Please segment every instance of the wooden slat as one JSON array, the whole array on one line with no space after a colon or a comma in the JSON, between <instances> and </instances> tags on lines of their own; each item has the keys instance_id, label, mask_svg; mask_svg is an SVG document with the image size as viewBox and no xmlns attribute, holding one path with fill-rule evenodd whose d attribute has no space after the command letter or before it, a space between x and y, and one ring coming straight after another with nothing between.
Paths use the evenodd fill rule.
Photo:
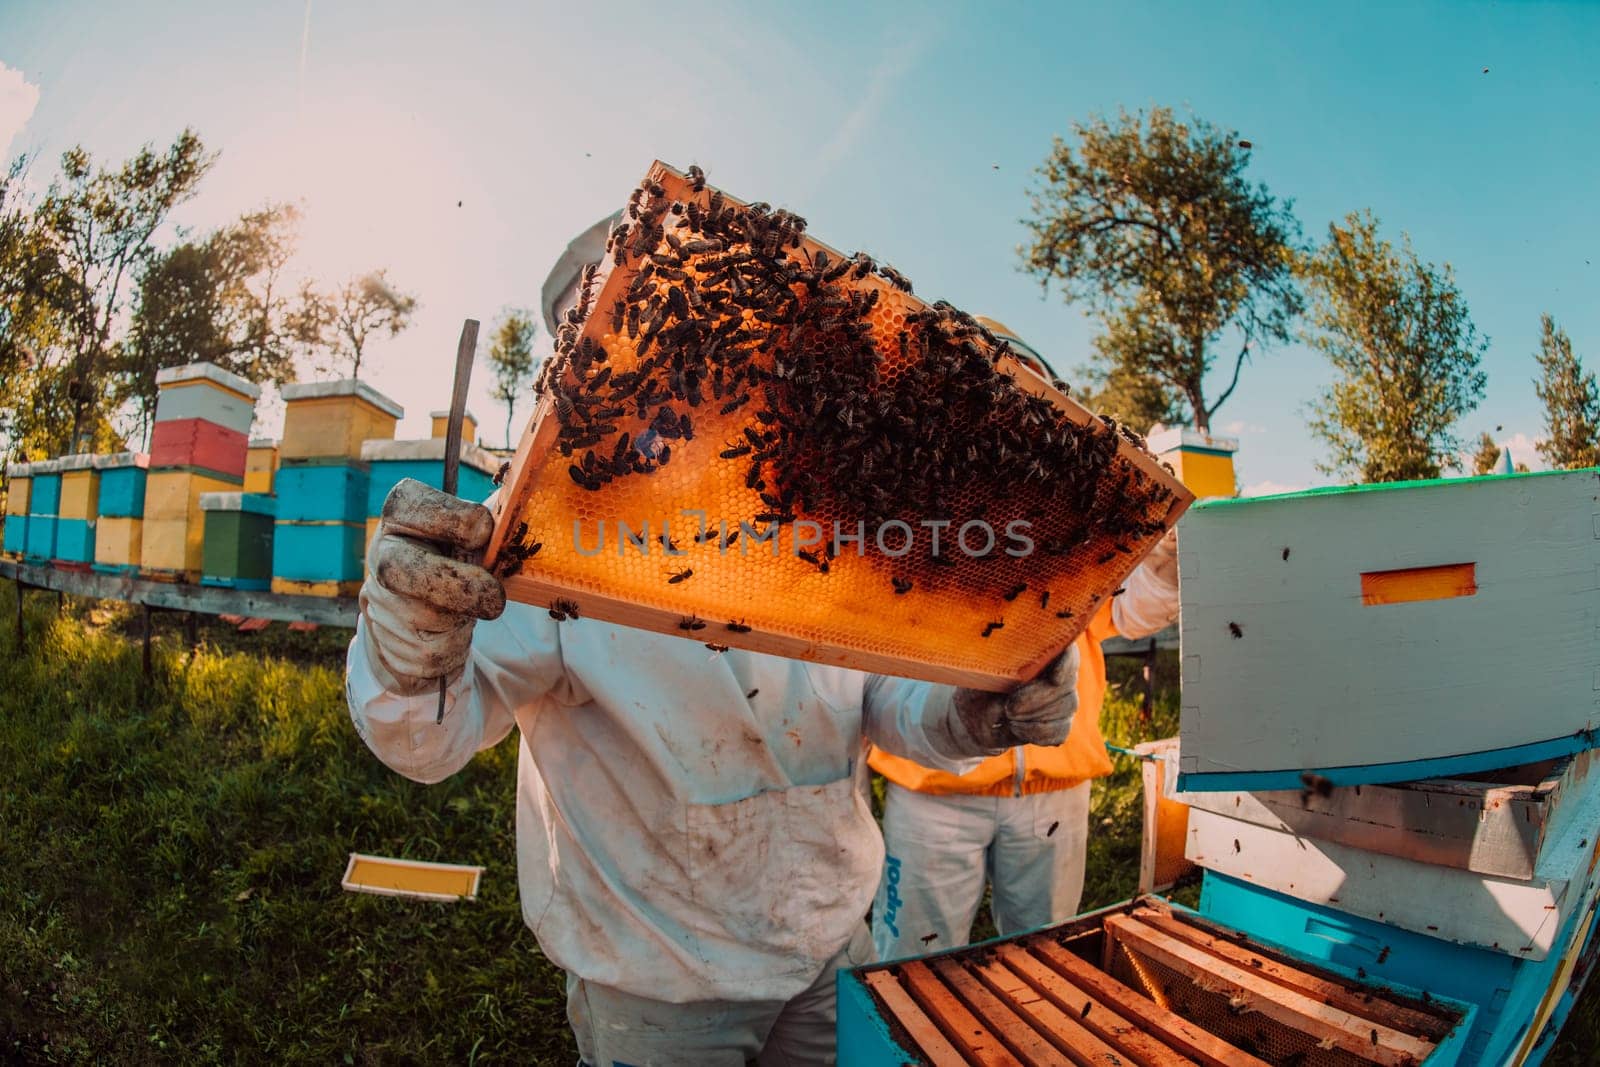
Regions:
<instances>
[{"instance_id":1,"label":"wooden slat","mask_svg":"<svg viewBox=\"0 0 1600 1067\"><path fill-rule=\"evenodd\" d=\"M973 1015L953 992L947 988L924 962L912 961L899 966L900 978L911 995L968 1061L976 1067L1020 1067L1020 1062L988 1028Z\"/></svg>"},{"instance_id":2,"label":"wooden slat","mask_svg":"<svg viewBox=\"0 0 1600 1067\"><path fill-rule=\"evenodd\" d=\"M929 1067L966 1067L968 1061L949 1041L889 970L865 972L861 977L871 992L881 1000L897 1023L903 1027Z\"/></svg>"},{"instance_id":3,"label":"wooden slat","mask_svg":"<svg viewBox=\"0 0 1600 1067\"><path fill-rule=\"evenodd\" d=\"M1181 1067L1195 1063L1140 1028L1095 996L1076 987L1014 943L996 947L996 955L1003 967L993 966L982 969L979 976L991 979L998 970L1010 974L1064 1015L1072 1026L1088 1030L1141 1067ZM1041 1008L1029 1006L1029 1012L1040 1014Z\"/></svg>"},{"instance_id":4,"label":"wooden slat","mask_svg":"<svg viewBox=\"0 0 1600 1067\"><path fill-rule=\"evenodd\" d=\"M1043 1038L1068 1055L1075 1064L1129 1064L1138 1067L1174 1067L1191 1063L1125 1024L1122 1029L1135 1038L1144 1038L1147 1054L1135 1055L1124 1044L1101 1034L1100 1019L1095 1026L1088 1025L1080 1004L1069 1009L1043 994L995 955L972 963L972 973L997 996L1030 1022ZM1150 1048L1158 1051L1154 1058L1147 1053Z\"/></svg>"},{"instance_id":5,"label":"wooden slat","mask_svg":"<svg viewBox=\"0 0 1600 1067\"><path fill-rule=\"evenodd\" d=\"M1047 1041L1030 1022L969 972L959 959L944 957L929 962L940 977L972 1011L994 1030L1002 1042L1026 1065L1041 1067L1076 1064L1082 1067L1132 1067L1128 1062L1089 1034L1082 1035L1092 1043L1089 1049L1070 1057Z\"/></svg>"},{"instance_id":6,"label":"wooden slat","mask_svg":"<svg viewBox=\"0 0 1600 1067\"><path fill-rule=\"evenodd\" d=\"M1029 951L1056 973L1158 1038L1206 1067L1270 1067L1266 1063L1242 1051L1130 989L1068 951L1043 938L1027 941Z\"/></svg>"},{"instance_id":7,"label":"wooden slat","mask_svg":"<svg viewBox=\"0 0 1600 1067\"><path fill-rule=\"evenodd\" d=\"M1182 921L1170 914L1153 908L1139 908L1131 912L1132 917L1211 954L1331 1006L1431 1041L1437 1041L1452 1028L1450 1021L1343 986L1290 966L1286 966Z\"/></svg>"},{"instance_id":8,"label":"wooden slat","mask_svg":"<svg viewBox=\"0 0 1600 1067\"><path fill-rule=\"evenodd\" d=\"M1330 1006L1268 980L1126 916L1110 916L1105 923L1108 933L1167 967L1216 987L1220 983L1248 1000L1248 1009L1323 1041L1331 1040L1336 1047L1389 1067L1413 1067L1433 1052L1434 1044Z\"/></svg>"}]
</instances>

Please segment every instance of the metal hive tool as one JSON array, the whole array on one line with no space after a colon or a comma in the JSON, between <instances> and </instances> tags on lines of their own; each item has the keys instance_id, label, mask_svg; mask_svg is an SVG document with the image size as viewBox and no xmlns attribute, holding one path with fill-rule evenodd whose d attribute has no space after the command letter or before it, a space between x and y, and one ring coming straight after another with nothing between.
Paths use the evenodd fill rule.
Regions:
<instances>
[{"instance_id":1,"label":"metal hive tool","mask_svg":"<svg viewBox=\"0 0 1600 1067\"><path fill-rule=\"evenodd\" d=\"M1074 638L1193 498L1130 434L1102 421L1011 357L1004 343L947 304L924 304L896 272L837 252L804 235L804 220L761 204L747 205L658 162L650 168L558 342L497 508L488 565L504 577L510 598L551 608L553 616L602 619L703 641L884 673L1000 690L1031 677ZM835 525L846 537L865 528L865 542L832 544ZM940 523L941 545L935 558L930 523Z\"/></svg>"}]
</instances>

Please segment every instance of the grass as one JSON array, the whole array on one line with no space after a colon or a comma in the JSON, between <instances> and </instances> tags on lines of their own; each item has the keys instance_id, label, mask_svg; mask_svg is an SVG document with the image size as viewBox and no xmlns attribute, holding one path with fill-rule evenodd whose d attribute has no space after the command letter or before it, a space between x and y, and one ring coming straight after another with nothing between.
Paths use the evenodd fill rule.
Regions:
<instances>
[{"instance_id":1,"label":"grass","mask_svg":"<svg viewBox=\"0 0 1600 1067\"><path fill-rule=\"evenodd\" d=\"M153 679L142 684L136 618L126 606L69 601L59 615L53 596L28 597L28 644L18 651L12 634L13 586L0 590L0 923L0 1062L55 1063L283 1062L353 1064L574 1062L560 972L545 961L522 921L516 898L513 833L514 746L502 744L446 783L424 788L392 774L364 749L347 719L340 676L346 632L290 633L281 625L247 638L217 623L201 626L201 646L191 654L176 616L157 616ZM1140 822L1138 765L1119 756L1115 774L1094 786L1086 909L1129 897L1136 881ZM350 851L485 865L487 870L475 904L443 905L344 893L338 883ZM1116 664L1104 721L1108 738L1122 744L1172 733L1176 722L1176 665L1170 657L1159 663L1155 715L1142 721L1130 664ZM1591 990L1550 1064L1587 1063L1600 1040L1600 1008ZM1197 891L1190 885L1174 895L1192 904Z\"/></svg>"}]
</instances>

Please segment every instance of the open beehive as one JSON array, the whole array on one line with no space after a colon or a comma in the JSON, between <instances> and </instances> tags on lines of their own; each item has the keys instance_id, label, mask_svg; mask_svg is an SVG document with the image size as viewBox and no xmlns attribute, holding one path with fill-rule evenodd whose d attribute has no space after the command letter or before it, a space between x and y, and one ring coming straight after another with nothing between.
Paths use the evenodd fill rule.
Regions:
<instances>
[{"instance_id":1,"label":"open beehive","mask_svg":"<svg viewBox=\"0 0 1600 1067\"><path fill-rule=\"evenodd\" d=\"M1471 1012L1451 1002L1409 995L1342 977L1250 942L1240 935L1154 898L1145 898L1036 933L919 959L872 966L850 973L841 981L839 1060L842 1065L897 1062L949 1067L982 1064L1208 1065L1212 1067L1327 1067L1374 1064L1402 1067L1455 1062L1465 1039Z\"/></svg>"},{"instance_id":2,"label":"open beehive","mask_svg":"<svg viewBox=\"0 0 1600 1067\"><path fill-rule=\"evenodd\" d=\"M1033 675L1072 640L1192 498L1129 434L1095 416L1013 358L1004 342L949 304L920 302L900 275L862 256L846 257L804 235L805 220L763 204L746 204L658 162L652 166L563 328L497 510L489 560L513 599L548 606L558 617L594 617L704 641L881 672L1001 690Z\"/></svg>"}]
</instances>

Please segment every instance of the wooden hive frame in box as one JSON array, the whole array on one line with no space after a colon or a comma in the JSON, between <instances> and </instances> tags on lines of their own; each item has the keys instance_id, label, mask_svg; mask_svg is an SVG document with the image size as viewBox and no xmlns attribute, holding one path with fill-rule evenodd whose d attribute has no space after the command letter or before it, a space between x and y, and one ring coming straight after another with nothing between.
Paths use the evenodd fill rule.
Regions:
<instances>
[{"instance_id":1,"label":"wooden hive frame in box","mask_svg":"<svg viewBox=\"0 0 1600 1067\"><path fill-rule=\"evenodd\" d=\"M515 600L706 642L885 673L1001 690L1034 675L1077 635L1193 498L1136 440L1093 415L1022 364L993 335L948 305L920 302L898 275L812 241L798 217L738 201L657 161L630 206L634 236L617 235L558 339L558 351L498 502L488 561ZM714 220L732 215L739 226L712 237ZM752 288L774 296L757 308ZM1006 442L1039 442L1033 453ZM1072 457L1052 466L1038 457Z\"/></svg>"},{"instance_id":2,"label":"wooden hive frame in box","mask_svg":"<svg viewBox=\"0 0 1600 1067\"><path fill-rule=\"evenodd\" d=\"M1452 1002L1414 998L1375 986L1352 982L1272 952L1155 898L1143 898L1051 929L928 957L872 966L850 973L841 992L841 1065L883 1060L891 1051L861 1029L855 990L864 988L895 1049L930 1067L965 1067L969 1064L1117 1064L1245 1067L1290 1064L1318 1067L1365 1064L1418 1067L1438 1050L1447 1062L1465 1040L1467 1013Z\"/></svg>"}]
</instances>

